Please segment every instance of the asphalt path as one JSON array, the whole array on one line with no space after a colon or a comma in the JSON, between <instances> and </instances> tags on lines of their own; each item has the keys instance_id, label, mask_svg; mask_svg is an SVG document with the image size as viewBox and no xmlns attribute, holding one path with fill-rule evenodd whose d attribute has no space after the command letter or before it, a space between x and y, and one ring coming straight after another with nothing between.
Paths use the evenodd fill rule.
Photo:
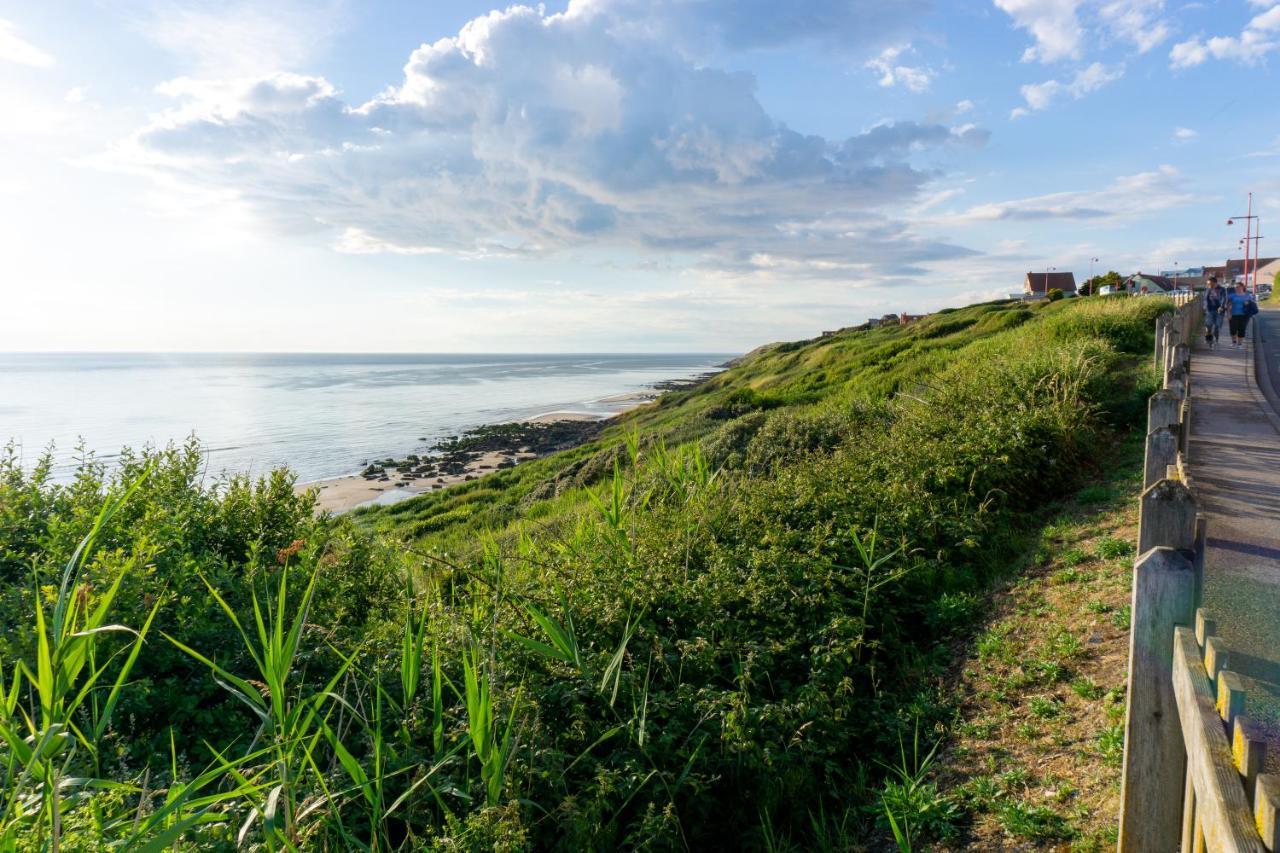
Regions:
<instances>
[{"instance_id":1,"label":"asphalt path","mask_svg":"<svg viewBox=\"0 0 1280 853\"><path fill-rule=\"evenodd\" d=\"M1262 310L1255 320L1256 333L1246 347L1234 348L1224 334L1217 349L1206 348L1202 336L1195 341L1192 360L1191 403L1192 423L1189 462L1203 513L1208 520L1204 602L1228 648L1228 666L1245 680L1248 715L1259 723L1269 743L1268 770L1280 770L1280 416L1259 390L1270 384L1280 388L1280 310ZM1254 364L1274 382L1255 381ZM1258 346L1259 337L1270 346Z\"/></svg>"},{"instance_id":2,"label":"asphalt path","mask_svg":"<svg viewBox=\"0 0 1280 853\"><path fill-rule=\"evenodd\" d=\"M1273 409L1280 414L1280 400L1276 396L1276 392L1280 387L1280 309L1262 310L1254 320L1258 327L1255 331L1260 335L1260 346L1257 351L1260 371L1265 370L1266 376L1260 376L1260 385Z\"/></svg>"}]
</instances>

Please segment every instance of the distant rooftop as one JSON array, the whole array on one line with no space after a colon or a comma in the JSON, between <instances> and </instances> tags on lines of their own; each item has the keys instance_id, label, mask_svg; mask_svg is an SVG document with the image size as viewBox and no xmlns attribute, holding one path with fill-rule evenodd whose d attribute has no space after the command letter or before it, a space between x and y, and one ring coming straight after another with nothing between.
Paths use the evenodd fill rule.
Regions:
<instances>
[{"instance_id":1,"label":"distant rooftop","mask_svg":"<svg viewBox=\"0 0 1280 853\"><path fill-rule=\"evenodd\" d=\"M1024 293L1046 294L1050 289L1057 289L1065 293L1074 293L1076 289L1074 274L1070 272L1028 272L1024 281Z\"/></svg>"}]
</instances>

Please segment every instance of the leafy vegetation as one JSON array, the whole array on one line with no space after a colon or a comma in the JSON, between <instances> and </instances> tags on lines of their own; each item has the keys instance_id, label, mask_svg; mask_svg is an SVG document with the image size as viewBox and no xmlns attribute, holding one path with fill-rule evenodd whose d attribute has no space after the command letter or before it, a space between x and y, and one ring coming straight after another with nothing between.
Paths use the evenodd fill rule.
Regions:
<instances>
[{"instance_id":1,"label":"leafy vegetation","mask_svg":"<svg viewBox=\"0 0 1280 853\"><path fill-rule=\"evenodd\" d=\"M25 472L12 452L0 462L0 618L31 629L1 635L0 847L226 845L360 849L559 849L840 846L875 835L921 842L949 837L953 809L923 777L948 708L939 685L954 642L971 632L986 589L1039 532L1039 508L1080 485L1107 445L1141 418L1152 324L1165 301L1088 299L1028 307L999 303L939 313L907 327L854 331L758 350L712 380L624 417L586 445L435 493L342 518L317 517L287 472L205 481L197 445L127 455L110 471L89 456L72 483L53 483L47 458ZM1038 677L1055 684L1080 648L1065 637ZM1060 831L1046 816L1027 812L1014 818L1047 839Z\"/></svg>"},{"instance_id":2,"label":"leafy vegetation","mask_svg":"<svg viewBox=\"0 0 1280 853\"><path fill-rule=\"evenodd\" d=\"M1124 279L1118 272L1111 270L1104 274L1087 279L1081 284L1078 292L1082 295L1096 295L1104 287L1120 288L1123 284Z\"/></svg>"}]
</instances>

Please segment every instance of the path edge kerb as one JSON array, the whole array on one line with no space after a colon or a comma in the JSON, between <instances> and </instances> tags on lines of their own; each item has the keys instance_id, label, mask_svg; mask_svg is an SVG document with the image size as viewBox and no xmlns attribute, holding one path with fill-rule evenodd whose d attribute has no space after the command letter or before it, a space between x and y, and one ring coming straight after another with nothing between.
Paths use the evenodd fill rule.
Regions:
<instances>
[{"instance_id":1,"label":"path edge kerb","mask_svg":"<svg viewBox=\"0 0 1280 853\"><path fill-rule=\"evenodd\" d=\"M1268 371L1265 366L1266 346L1261 331L1261 323L1255 319L1249 324L1250 328L1248 355L1246 362L1247 382L1250 392L1273 428L1280 434L1280 398L1273 385ZM1260 361L1259 350L1263 353Z\"/></svg>"}]
</instances>

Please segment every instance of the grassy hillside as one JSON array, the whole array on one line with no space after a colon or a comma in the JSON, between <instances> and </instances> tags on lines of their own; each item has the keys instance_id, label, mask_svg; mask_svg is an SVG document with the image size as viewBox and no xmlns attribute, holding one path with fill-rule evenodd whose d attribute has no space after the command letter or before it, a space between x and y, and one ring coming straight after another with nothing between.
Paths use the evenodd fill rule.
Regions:
<instances>
[{"instance_id":1,"label":"grassy hillside","mask_svg":"<svg viewBox=\"0 0 1280 853\"><path fill-rule=\"evenodd\" d=\"M208 845L242 835L265 846L569 849L842 846L894 828L918 838L946 834L946 815L920 815L909 783L911 742L930 747L948 713L939 691L952 643L972 630L990 585L1038 533L1041 508L1077 487L1116 436L1141 420L1154 318L1164 300L1090 299L1033 308L999 303L940 313L910 327L854 332L763 348L705 384L629 414L588 445L439 492L340 519L310 517L311 501L291 495L289 476L203 484L194 449L131 456L117 475L92 464L67 488L0 462L0 618L32 625L37 601L46 626L0 639L5 685L0 836L42 843L56 830L83 846L166 836ZM97 526L89 547L67 563L104 502L120 505ZM76 800L55 796L58 776L76 771ZM110 621L145 635L83 629ZM21 745L57 740L53 755Z\"/></svg>"},{"instance_id":2,"label":"grassy hillside","mask_svg":"<svg viewBox=\"0 0 1280 853\"><path fill-rule=\"evenodd\" d=\"M1147 316L1168 307L1156 302L1086 306L1061 303L1034 309L1015 303L1001 302L939 312L912 326L846 332L811 340L762 346L695 390L671 393L657 403L620 416L601 438L579 448L474 482L387 507L357 511L360 520L376 529L463 550L474 545L477 535L506 529L518 521L562 520L566 513L592 505L587 489L611 477L614 463L625 461L627 437L636 437L647 447L685 448L699 444L715 467L740 468L747 443L768 423L753 451L758 455L834 448L844 412L851 409L874 409L901 391L914 399L957 358L979 362L998 357L1019 358L1018 347L1058 346L1096 335L1121 352L1144 352L1151 332L1137 327ZM782 434L798 429L812 433L803 437L813 446L764 449L767 444L798 440L802 436ZM1031 319L1037 320L1030 329L1013 332ZM1125 413L1105 411L1104 416L1124 418ZM754 471L760 467L756 459L746 466Z\"/></svg>"}]
</instances>

